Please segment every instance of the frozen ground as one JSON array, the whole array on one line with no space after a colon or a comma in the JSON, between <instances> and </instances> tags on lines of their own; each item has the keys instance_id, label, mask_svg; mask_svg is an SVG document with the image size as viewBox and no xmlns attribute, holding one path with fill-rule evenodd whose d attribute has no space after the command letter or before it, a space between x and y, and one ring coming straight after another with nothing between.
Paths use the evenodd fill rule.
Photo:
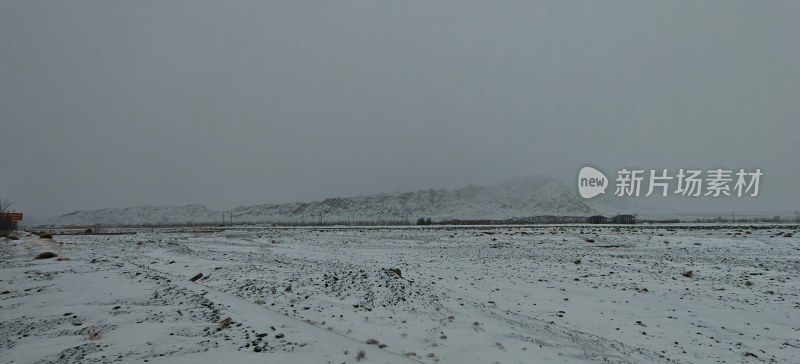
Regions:
<instances>
[{"instance_id":1,"label":"frozen ground","mask_svg":"<svg viewBox=\"0 0 800 364\"><path fill-rule=\"evenodd\" d=\"M232 229L221 231L139 231L134 235L56 235L54 241L27 234L21 240L0 242L0 363L178 362L193 363L247 362L344 363L435 363L800 363L800 238L796 227L780 226L687 227L537 226L509 227L353 229ZM43 251L53 251L66 260L32 258ZM195 282L189 280L200 272L205 277Z\"/></svg>"}]
</instances>

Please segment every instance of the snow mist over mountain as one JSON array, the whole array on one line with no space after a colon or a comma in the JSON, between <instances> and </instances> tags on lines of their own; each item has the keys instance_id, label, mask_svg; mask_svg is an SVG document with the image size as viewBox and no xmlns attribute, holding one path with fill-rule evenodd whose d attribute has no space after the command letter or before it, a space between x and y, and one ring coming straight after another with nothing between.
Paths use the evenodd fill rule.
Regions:
<instances>
[{"instance_id":1,"label":"snow mist over mountain","mask_svg":"<svg viewBox=\"0 0 800 364\"><path fill-rule=\"evenodd\" d=\"M133 225L162 225L213 222L212 217L221 222L221 212L214 212L201 205L195 204L184 206L142 206L122 208L111 208L95 210L77 211L66 214L45 221L39 226L90 226L97 225L110 226Z\"/></svg>"},{"instance_id":2,"label":"snow mist over mountain","mask_svg":"<svg viewBox=\"0 0 800 364\"><path fill-rule=\"evenodd\" d=\"M329 198L321 201L255 205L238 207L227 211L211 211L200 205L176 206L148 206L72 212L49 220L46 225L54 226L125 225L200 223L221 222L224 214L227 222L232 218L234 223L299 222L361 221L373 221L407 219L413 221L420 217L431 218L435 220L462 219L502 219L542 215L585 215L597 212L573 191L556 179L541 177L518 177L498 184L487 186L469 186L456 190L434 189L401 193L383 193L375 195L341 198Z\"/></svg>"}]
</instances>

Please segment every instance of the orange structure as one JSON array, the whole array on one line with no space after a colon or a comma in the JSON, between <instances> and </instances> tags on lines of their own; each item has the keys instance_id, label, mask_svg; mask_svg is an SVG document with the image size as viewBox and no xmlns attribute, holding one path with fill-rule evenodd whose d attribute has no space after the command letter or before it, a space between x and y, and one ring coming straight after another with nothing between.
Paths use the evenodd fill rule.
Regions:
<instances>
[{"instance_id":1,"label":"orange structure","mask_svg":"<svg viewBox=\"0 0 800 364\"><path fill-rule=\"evenodd\" d=\"M23 218L23 213L19 212L20 213L16 212L12 213L4 213L0 214L0 220L21 221Z\"/></svg>"}]
</instances>

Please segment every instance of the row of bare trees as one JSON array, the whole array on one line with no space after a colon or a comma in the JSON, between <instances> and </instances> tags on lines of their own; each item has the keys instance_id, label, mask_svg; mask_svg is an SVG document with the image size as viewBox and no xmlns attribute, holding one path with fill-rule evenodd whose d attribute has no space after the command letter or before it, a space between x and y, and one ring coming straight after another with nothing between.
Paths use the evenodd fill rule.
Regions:
<instances>
[{"instance_id":1,"label":"row of bare trees","mask_svg":"<svg viewBox=\"0 0 800 364\"><path fill-rule=\"evenodd\" d=\"M0 237L5 237L17 229L17 222L9 219L11 218L7 218L5 214L11 212L11 208L12 204L7 198L0 197Z\"/></svg>"}]
</instances>

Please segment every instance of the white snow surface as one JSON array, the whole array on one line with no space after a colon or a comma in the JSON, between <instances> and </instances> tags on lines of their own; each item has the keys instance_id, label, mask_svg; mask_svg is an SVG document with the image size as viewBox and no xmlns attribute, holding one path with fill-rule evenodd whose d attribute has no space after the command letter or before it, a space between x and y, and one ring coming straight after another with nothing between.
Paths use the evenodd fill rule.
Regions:
<instances>
[{"instance_id":1,"label":"white snow surface","mask_svg":"<svg viewBox=\"0 0 800 364\"><path fill-rule=\"evenodd\" d=\"M487 227L323 228L140 229L133 235L56 235L52 240L24 234L20 241L0 240L0 363L218 363L222 362L367 363L799 363L800 357L800 241L797 226L541 226ZM65 260L32 258L43 251L53 251ZM199 272L205 276L195 283L188 280ZM233 322L228 328L219 324L228 316Z\"/></svg>"}]
</instances>

